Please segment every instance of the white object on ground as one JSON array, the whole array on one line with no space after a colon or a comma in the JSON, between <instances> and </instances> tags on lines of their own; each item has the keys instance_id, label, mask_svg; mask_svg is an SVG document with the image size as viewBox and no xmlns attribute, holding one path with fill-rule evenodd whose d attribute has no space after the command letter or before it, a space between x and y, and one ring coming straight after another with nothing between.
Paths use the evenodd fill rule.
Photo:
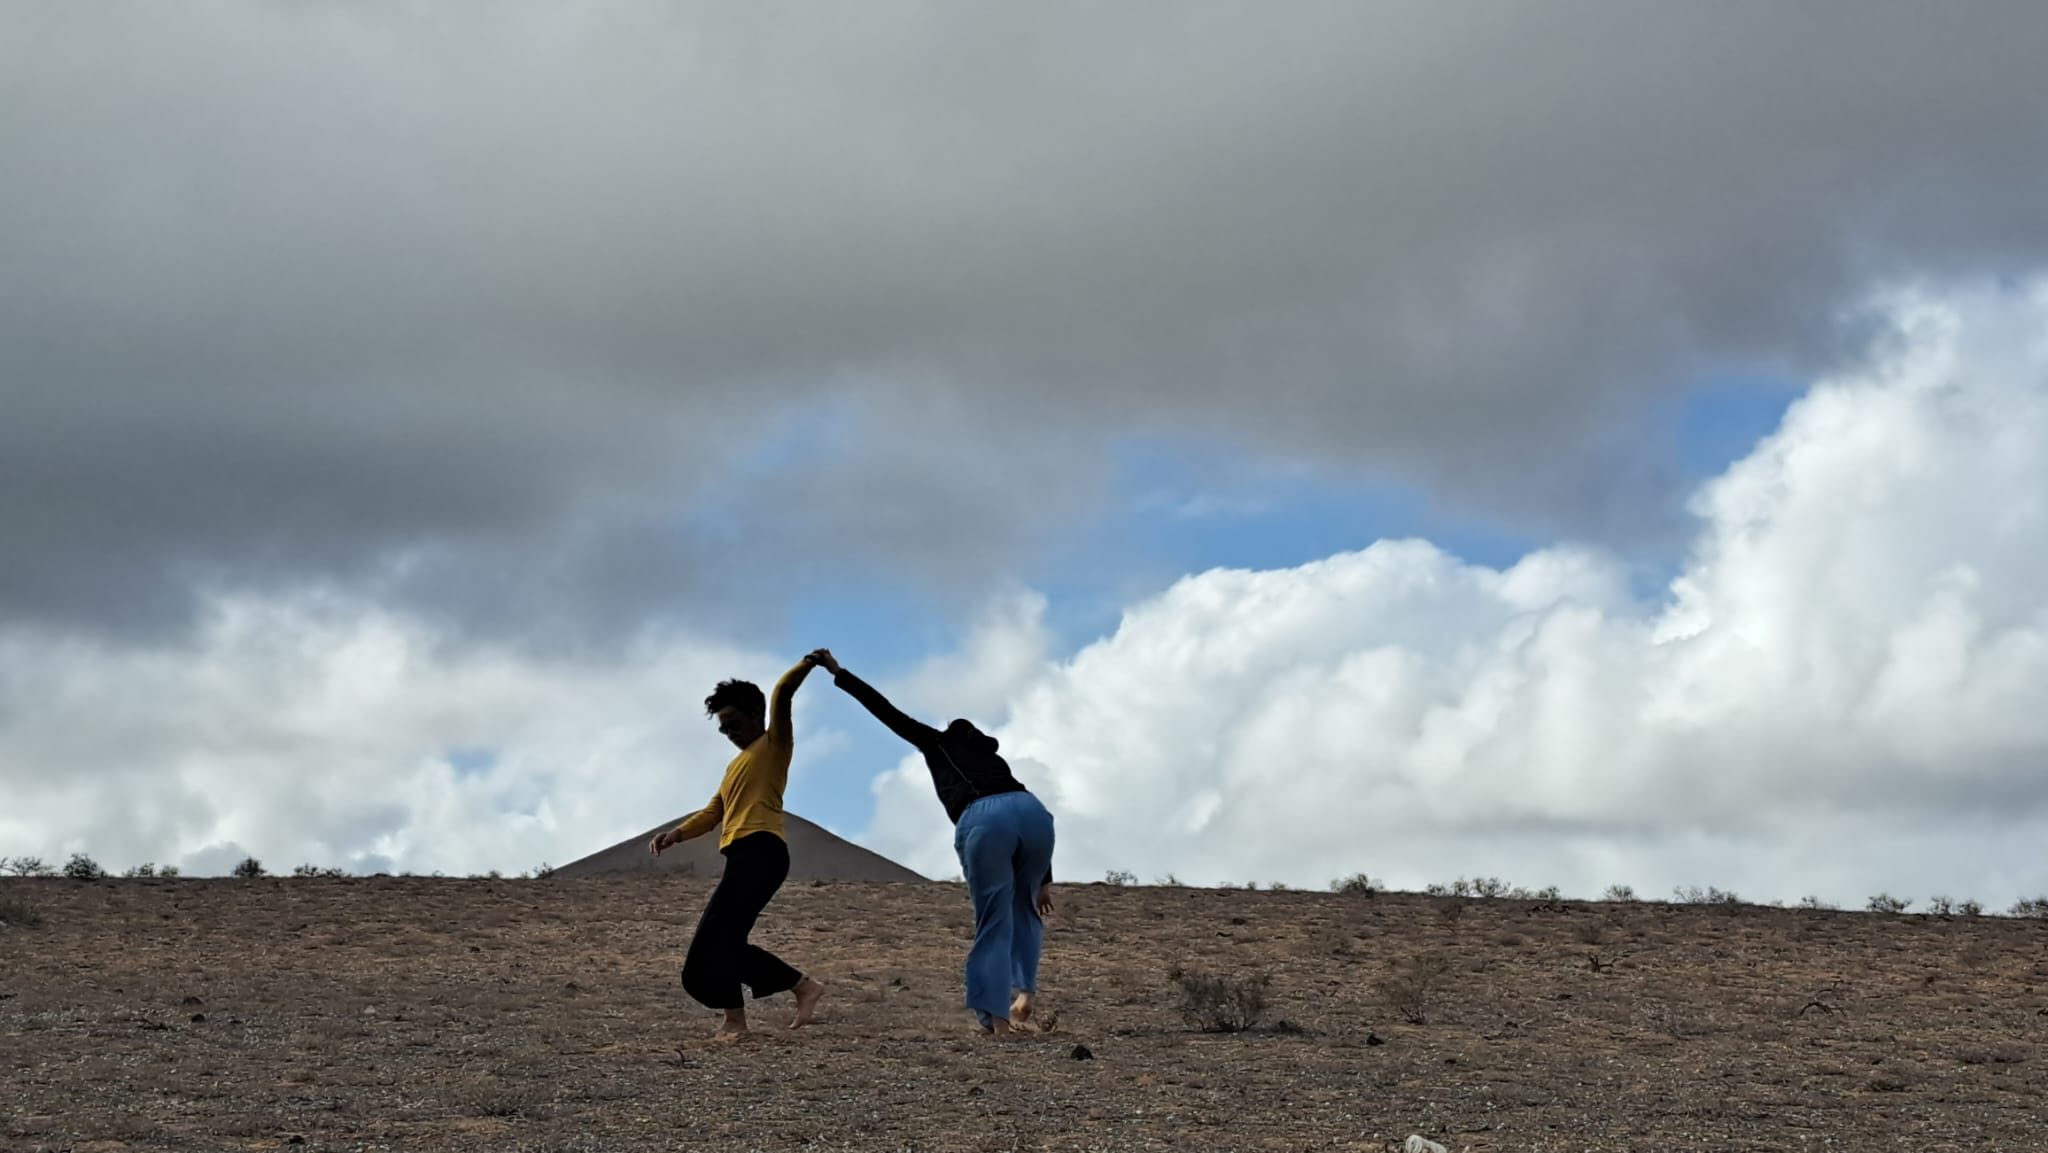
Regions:
<instances>
[{"instance_id":1,"label":"white object on ground","mask_svg":"<svg viewBox=\"0 0 2048 1153\"><path fill-rule=\"evenodd\" d=\"M1417 1135L1410 1135L1406 1140L1402 1148L1402 1153L1448 1153L1447 1148L1443 1145Z\"/></svg>"}]
</instances>

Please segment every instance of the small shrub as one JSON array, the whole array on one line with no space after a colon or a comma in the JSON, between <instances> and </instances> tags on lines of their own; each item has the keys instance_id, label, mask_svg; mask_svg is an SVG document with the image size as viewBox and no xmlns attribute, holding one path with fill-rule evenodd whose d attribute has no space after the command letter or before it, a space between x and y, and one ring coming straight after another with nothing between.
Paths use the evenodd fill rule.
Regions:
<instances>
[{"instance_id":1,"label":"small shrub","mask_svg":"<svg viewBox=\"0 0 2048 1153\"><path fill-rule=\"evenodd\" d=\"M1127 870L1111 869L1105 875L1105 883L1115 886L1130 886L1137 884L1137 878L1135 874Z\"/></svg>"},{"instance_id":2,"label":"small shrub","mask_svg":"<svg viewBox=\"0 0 2048 1153\"><path fill-rule=\"evenodd\" d=\"M1912 899L1899 899L1884 893L1880 893L1871 897L1867 903L1867 910L1874 913L1895 915L1903 913L1913 903Z\"/></svg>"},{"instance_id":3,"label":"small shrub","mask_svg":"<svg viewBox=\"0 0 2048 1153\"><path fill-rule=\"evenodd\" d=\"M1376 987L1381 999L1408 1024L1422 1025L1427 1023L1435 993L1443 980L1450 973L1450 963L1443 957L1431 954L1415 955L1395 965L1393 972L1379 981Z\"/></svg>"},{"instance_id":4,"label":"small shrub","mask_svg":"<svg viewBox=\"0 0 2048 1153\"><path fill-rule=\"evenodd\" d=\"M179 867L175 865L167 865L159 866L157 874L159 878L178 878L181 874Z\"/></svg>"},{"instance_id":5,"label":"small shrub","mask_svg":"<svg viewBox=\"0 0 2048 1153\"><path fill-rule=\"evenodd\" d=\"M243 879L253 879L263 877L267 875L265 868L258 860L251 855L236 865L232 871L233 876Z\"/></svg>"},{"instance_id":6,"label":"small shrub","mask_svg":"<svg viewBox=\"0 0 2048 1153\"><path fill-rule=\"evenodd\" d=\"M344 869L337 867L321 867L306 863L294 867L291 875L295 878L309 878L332 879L344 878L349 875ZM257 877L264 875L258 863L256 871L246 875ZM238 871L237 876L245 875ZM252 858L250 862L245 863L254 863Z\"/></svg>"},{"instance_id":7,"label":"small shrub","mask_svg":"<svg viewBox=\"0 0 2048 1153\"><path fill-rule=\"evenodd\" d=\"M1798 904L1798 908L1810 910L1834 910L1838 907L1814 895L1802 897Z\"/></svg>"},{"instance_id":8,"label":"small shrub","mask_svg":"<svg viewBox=\"0 0 2048 1153\"><path fill-rule=\"evenodd\" d=\"M1702 889L1697 886L1679 886L1674 889L1674 896L1679 903L1695 905L1737 905L1741 903L1739 896L1731 891L1724 891L1712 886Z\"/></svg>"},{"instance_id":9,"label":"small shrub","mask_svg":"<svg viewBox=\"0 0 2048 1153\"><path fill-rule=\"evenodd\" d=\"M1950 897L1938 895L1928 898L1926 912L1930 914L1944 917L1953 916L1956 911L1956 904Z\"/></svg>"},{"instance_id":10,"label":"small shrub","mask_svg":"<svg viewBox=\"0 0 2048 1153\"><path fill-rule=\"evenodd\" d=\"M106 872L94 859L83 853L74 853L62 869L62 875L69 879L89 881L102 879L107 876Z\"/></svg>"},{"instance_id":11,"label":"small shrub","mask_svg":"<svg viewBox=\"0 0 2048 1153\"><path fill-rule=\"evenodd\" d=\"M12 928L32 928L41 926L43 922L42 914L35 906L24 901L8 897L0 897L0 924Z\"/></svg>"},{"instance_id":12,"label":"small shrub","mask_svg":"<svg viewBox=\"0 0 2048 1153\"><path fill-rule=\"evenodd\" d=\"M1182 883L1174 874L1170 872L1163 877L1155 881L1155 885L1161 887L1182 887Z\"/></svg>"},{"instance_id":13,"label":"small shrub","mask_svg":"<svg viewBox=\"0 0 2048 1153\"><path fill-rule=\"evenodd\" d=\"M1603 899L1610 902L1631 902L1637 899L1636 893L1631 886L1624 884L1616 884L1608 886L1603 895Z\"/></svg>"},{"instance_id":14,"label":"small shrub","mask_svg":"<svg viewBox=\"0 0 2048 1153\"><path fill-rule=\"evenodd\" d=\"M521 876L528 879L544 879L550 876L554 870L552 865L544 861Z\"/></svg>"},{"instance_id":15,"label":"small shrub","mask_svg":"<svg viewBox=\"0 0 2048 1153\"><path fill-rule=\"evenodd\" d=\"M1290 891L1290 886L1285 883L1277 881L1273 881L1268 883L1266 887L1270 891L1278 892L1283 891Z\"/></svg>"},{"instance_id":16,"label":"small shrub","mask_svg":"<svg viewBox=\"0 0 2048 1153\"><path fill-rule=\"evenodd\" d=\"M2009 909L2009 916L2034 919L2048 919L2048 896L2038 896L2031 898L2023 898L2015 902Z\"/></svg>"},{"instance_id":17,"label":"small shrub","mask_svg":"<svg viewBox=\"0 0 2048 1153\"><path fill-rule=\"evenodd\" d=\"M1366 873L1358 873L1350 876L1333 880L1330 887L1334 893L1368 896L1375 896L1383 887L1374 881Z\"/></svg>"},{"instance_id":18,"label":"small shrub","mask_svg":"<svg viewBox=\"0 0 2048 1153\"><path fill-rule=\"evenodd\" d=\"M1966 917L1974 917L1981 916L1983 912L1983 906L1978 902L1972 899L1965 899L1957 904L1956 909L1957 914Z\"/></svg>"},{"instance_id":19,"label":"small shrub","mask_svg":"<svg viewBox=\"0 0 2048 1153\"><path fill-rule=\"evenodd\" d=\"M12 858L0 859L0 870L17 876L28 877L50 877L56 875L57 870L38 857L30 856L21 856Z\"/></svg>"},{"instance_id":20,"label":"small shrub","mask_svg":"<svg viewBox=\"0 0 2048 1153\"><path fill-rule=\"evenodd\" d=\"M1180 1012L1203 1031L1214 1033L1235 1033L1255 1028L1262 1022L1267 1008L1266 992L1270 985L1270 976L1262 973L1246 978L1233 978L1212 974L1190 972L1177 967L1168 976L1178 987L1181 997Z\"/></svg>"},{"instance_id":21,"label":"small shrub","mask_svg":"<svg viewBox=\"0 0 2048 1153\"><path fill-rule=\"evenodd\" d=\"M147 862L125 869L121 876L128 879L145 878L152 878L158 875L156 867L153 863Z\"/></svg>"}]
</instances>

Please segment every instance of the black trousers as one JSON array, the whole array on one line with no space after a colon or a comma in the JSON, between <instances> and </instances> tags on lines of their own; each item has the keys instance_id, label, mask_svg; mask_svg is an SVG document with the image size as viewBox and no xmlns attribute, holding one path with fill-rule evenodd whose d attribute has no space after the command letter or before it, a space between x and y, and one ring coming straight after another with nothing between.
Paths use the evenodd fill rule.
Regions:
<instances>
[{"instance_id":1,"label":"black trousers","mask_svg":"<svg viewBox=\"0 0 2048 1153\"><path fill-rule=\"evenodd\" d=\"M789 990L802 981L802 974L766 950L747 941L757 919L787 877L790 861L786 843L772 832L754 832L735 841L725 849L726 867L702 913L680 974L683 987L692 998L712 1009L729 1010L743 1007L742 984L758 999Z\"/></svg>"}]
</instances>

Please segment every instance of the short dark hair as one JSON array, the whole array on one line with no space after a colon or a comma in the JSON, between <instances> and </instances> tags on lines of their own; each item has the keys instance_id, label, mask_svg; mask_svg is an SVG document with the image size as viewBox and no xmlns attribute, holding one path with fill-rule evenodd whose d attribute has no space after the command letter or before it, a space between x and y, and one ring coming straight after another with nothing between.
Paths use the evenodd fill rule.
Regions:
<instances>
[{"instance_id":1,"label":"short dark hair","mask_svg":"<svg viewBox=\"0 0 2048 1153\"><path fill-rule=\"evenodd\" d=\"M745 680L729 679L719 683L712 694L705 698L705 707L707 715L715 716L721 708L731 706L756 717L766 716L766 697L757 685Z\"/></svg>"}]
</instances>

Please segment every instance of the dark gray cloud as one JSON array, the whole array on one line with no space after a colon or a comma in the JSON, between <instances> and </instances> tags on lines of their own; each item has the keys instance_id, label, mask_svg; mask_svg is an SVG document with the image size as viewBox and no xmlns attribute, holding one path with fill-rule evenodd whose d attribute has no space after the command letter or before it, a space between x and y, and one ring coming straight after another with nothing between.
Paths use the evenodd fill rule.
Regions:
<instances>
[{"instance_id":1,"label":"dark gray cloud","mask_svg":"<svg viewBox=\"0 0 2048 1153\"><path fill-rule=\"evenodd\" d=\"M1548 530L1607 536L1650 530L1673 488L1645 426L1658 398L1713 370L1811 371L1859 348L1864 333L1844 311L1885 280L1998 275L2039 266L2048 247L2048 87L2037 74L2048 14L2034 4L1381 6L1301 3L1277 9L1177 3L1112 5L560 6L24 6L0 15L0 149L0 614L134 626L176 621L193 583L342 582L416 600L493 628L630 621L686 590L751 588L688 519L735 464L774 416L828 401L890 430L813 467L800 458L761 483L788 516L751 523L746 564L775 566L818 543L928 573L983 577L1094 491L1091 450L1120 429L1224 430L1253 449L1396 471L1460 502Z\"/></svg>"}]
</instances>

